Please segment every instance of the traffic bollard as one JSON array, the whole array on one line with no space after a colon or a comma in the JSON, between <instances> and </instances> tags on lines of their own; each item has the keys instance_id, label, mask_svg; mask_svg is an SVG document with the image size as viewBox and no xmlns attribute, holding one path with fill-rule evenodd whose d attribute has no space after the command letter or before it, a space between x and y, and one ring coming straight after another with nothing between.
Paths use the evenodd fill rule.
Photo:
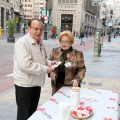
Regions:
<instances>
[{"instance_id":1,"label":"traffic bollard","mask_svg":"<svg viewBox=\"0 0 120 120\"><path fill-rule=\"evenodd\" d=\"M0 27L0 37L2 37L2 27Z\"/></svg>"}]
</instances>

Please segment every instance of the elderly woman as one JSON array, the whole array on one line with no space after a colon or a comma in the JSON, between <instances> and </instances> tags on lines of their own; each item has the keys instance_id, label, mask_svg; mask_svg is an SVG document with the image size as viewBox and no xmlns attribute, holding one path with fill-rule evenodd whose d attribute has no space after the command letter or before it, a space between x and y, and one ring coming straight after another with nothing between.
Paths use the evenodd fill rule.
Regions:
<instances>
[{"instance_id":1,"label":"elderly woman","mask_svg":"<svg viewBox=\"0 0 120 120\"><path fill-rule=\"evenodd\" d=\"M73 34L69 31L64 31L60 33L59 39L60 47L56 48L53 48L53 49L50 55L50 60L55 60L59 62L61 62L62 63L58 65L50 75L51 79L52 93L52 95L59 89L63 86L72 86L73 84L74 83L78 85L78 86L82 86L80 85L85 75L86 69L84 62L84 57L82 52L75 49L73 49L72 45L74 42L74 38Z\"/></svg>"}]
</instances>

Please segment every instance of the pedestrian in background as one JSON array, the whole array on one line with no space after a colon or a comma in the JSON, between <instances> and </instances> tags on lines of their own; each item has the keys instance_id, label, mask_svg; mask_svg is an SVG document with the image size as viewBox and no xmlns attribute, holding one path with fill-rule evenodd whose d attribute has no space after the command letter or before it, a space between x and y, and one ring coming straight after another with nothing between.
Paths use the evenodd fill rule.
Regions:
<instances>
[{"instance_id":1,"label":"pedestrian in background","mask_svg":"<svg viewBox=\"0 0 120 120\"><path fill-rule=\"evenodd\" d=\"M74 42L74 35L69 31L64 31L60 33L59 39L60 47L54 48L53 49L50 55L50 60L54 60L59 62L60 60L61 64L57 67L55 68L53 72L50 73L51 81L52 91L52 95L59 89L63 86L71 86L74 84L72 83L77 83L78 86L82 86L80 85L85 75L86 69L84 61L84 57L82 52L75 49L72 46Z\"/></svg>"},{"instance_id":2,"label":"pedestrian in background","mask_svg":"<svg viewBox=\"0 0 120 120\"><path fill-rule=\"evenodd\" d=\"M25 27L23 27L23 34L25 34Z\"/></svg>"},{"instance_id":3,"label":"pedestrian in background","mask_svg":"<svg viewBox=\"0 0 120 120\"><path fill-rule=\"evenodd\" d=\"M43 86L45 82L45 79L46 73L50 73L54 69L48 65L56 64L56 62L54 61L49 61L47 58L47 56L45 48L42 42L41 38L43 31L43 25L41 20L34 18L36 19L31 19L28 24L28 33L24 36L19 39L16 43L14 49L14 71L13 69L14 76L15 92L17 108L17 120L26 120L36 111L38 104L40 96L41 90L41 86Z\"/></svg>"},{"instance_id":4,"label":"pedestrian in background","mask_svg":"<svg viewBox=\"0 0 120 120\"><path fill-rule=\"evenodd\" d=\"M88 37L88 31L85 32L87 39Z\"/></svg>"},{"instance_id":5,"label":"pedestrian in background","mask_svg":"<svg viewBox=\"0 0 120 120\"><path fill-rule=\"evenodd\" d=\"M81 41L80 40L80 45L85 44L85 42L83 40L84 36L84 32L82 32L84 31L80 32L80 37L79 37Z\"/></svg>"},{"instance_id":6,"label":"pedestrian in background","mask_svg":"<svg viewBox=\"0 0 120 120\"><path fill-rule=\"evenodd\" d=\"M74 38L76 35L75 36L76 31L74 29L73 32Z\"/></svg>"}]
</instances>

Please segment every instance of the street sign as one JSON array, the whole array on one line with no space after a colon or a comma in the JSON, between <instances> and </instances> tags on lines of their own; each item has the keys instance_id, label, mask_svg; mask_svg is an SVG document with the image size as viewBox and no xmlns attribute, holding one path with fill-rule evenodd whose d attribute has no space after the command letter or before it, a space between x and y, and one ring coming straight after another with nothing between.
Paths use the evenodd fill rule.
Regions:
<instances>
[{"instance_id":1,"label":"street sign","mask_svg":"<svg viewBox=\"0 0 120 120\"><path fill-rule=\"evenodd\" d=\"M109 20L108 22L108 26L112 26L113 24L113 20Z\"/></svg>"},{"instance_id":2,"label":"street sign","mask_svg":"<svg viewBox=\"0 0 120 120\"><path fill-rule=\"evenodd\" d=\"M42 15L45 16L46 16L46 10L42 10ZM49 18L49 10L47 10L47 15Z\"/></svg>"}]
</instances>

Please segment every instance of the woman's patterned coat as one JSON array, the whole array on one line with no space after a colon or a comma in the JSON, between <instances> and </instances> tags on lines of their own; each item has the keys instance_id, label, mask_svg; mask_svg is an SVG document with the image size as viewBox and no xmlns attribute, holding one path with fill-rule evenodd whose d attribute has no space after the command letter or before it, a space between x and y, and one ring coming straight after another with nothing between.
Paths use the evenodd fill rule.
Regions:
<instances>
[{"instance_id":1,"label":"woman's patterned coat","mask_svg":"<svg viewBox=\"0 0 120 120\"><path fill-rule=\"evenodd\" d=\"M66 66L65 73L65 77L64 86L72 86L72 82L70 82L74 79L76 79L78 82L80 87L80 84L85 75L86 69L84 61L84 57L82 52L75 49L74 49L69 53L67 54L67 58L68 58L66 62L70 62L71 64L71 66L67 67ZM48 59L57 61L59 62L60 61L60 57L62 53L61 50L60 46L59 48L53 48L52 53L51 51L50 58ZM60 88L56 88L56 82L55 80L51 80L52 90L52 94L53 94ZM54 72L56 73L57 76L58 69L59 68L55 68Z\"/></svg>"}]
</instances>

